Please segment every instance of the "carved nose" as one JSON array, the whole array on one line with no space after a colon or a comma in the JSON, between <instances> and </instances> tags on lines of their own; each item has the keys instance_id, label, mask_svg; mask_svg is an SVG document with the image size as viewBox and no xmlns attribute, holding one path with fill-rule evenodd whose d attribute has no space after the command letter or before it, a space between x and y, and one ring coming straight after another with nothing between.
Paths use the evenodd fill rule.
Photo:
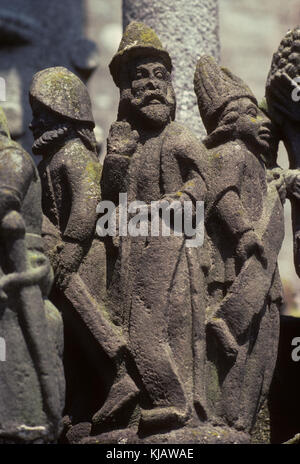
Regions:
<instances>
[{"instance_id":1,"label":"carved nose","mask_svg":"<svg viewBox=\"0 0 300 464\"><path fill-rule=\"evenodd\" d=\"M153 79L149 79L146 84L146 86L145 84L146 89L150 90L154 90L158 88L159 87L158 83L154 80Z\"/></svg>"}]
</instances>

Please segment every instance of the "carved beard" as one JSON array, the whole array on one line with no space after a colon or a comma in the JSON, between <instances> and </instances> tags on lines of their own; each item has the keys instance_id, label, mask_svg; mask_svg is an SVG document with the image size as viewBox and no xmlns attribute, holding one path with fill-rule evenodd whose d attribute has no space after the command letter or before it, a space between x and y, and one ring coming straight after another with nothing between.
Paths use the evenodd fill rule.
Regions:
<instances>
[{"instance_id":1,"label":"carved beard","mask_svg":"<svg viewBox=\"0 0 300 464\"><path fill-rule=\"evenodd\" d=\"M158 128L166 126L166 124L175 118L175 112L176 106L175 93L171 84L168 88L167 97L159 90L147 90L143 92L142 96L134 97L130 89L125 89L121 92L121 96L118 120L127 119L129 115L139 124L141 120L146 126L150 126L150 128Z\"/></svg>"},{"instance_id":2,"label":"carved beard","mask_svg":"<svg viewBox=\"0 0 300 464\"><path fill-rule=\"evenodd\" d=\"M37 155L43 154L49 150L49 149L54 147L62 141L66 137L68 132L70 128L66 125L61 125L56 128L51 130L46 131L40 136L36 138L33 144L32 149L33 153Z\"/></svg>"}]
</instances>

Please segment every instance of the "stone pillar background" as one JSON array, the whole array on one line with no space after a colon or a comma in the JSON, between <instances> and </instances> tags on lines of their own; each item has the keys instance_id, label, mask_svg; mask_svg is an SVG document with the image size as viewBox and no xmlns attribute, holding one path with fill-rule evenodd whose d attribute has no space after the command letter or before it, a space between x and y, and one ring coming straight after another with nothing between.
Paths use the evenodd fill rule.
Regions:
<instances>
[{"instance_id":1,"label":"stone pillar background","mask_svg":"<svg viewBox=\"0 0 300 464\"><path fill-rule=\"evenodd\" d=\"M193 86L194 71L198 58L204 54L209 54L213 56L219 61L220 50L219 39L218 10L218 0L150 0L123 0L123 25L124 29L132 20L143 22L155 30L163 45L170 53L174 68L173 81L177 99L177 113L176 120L188 126L199 137L203 137L205 132L200 118Z\"/></svg>"}]
</instances>

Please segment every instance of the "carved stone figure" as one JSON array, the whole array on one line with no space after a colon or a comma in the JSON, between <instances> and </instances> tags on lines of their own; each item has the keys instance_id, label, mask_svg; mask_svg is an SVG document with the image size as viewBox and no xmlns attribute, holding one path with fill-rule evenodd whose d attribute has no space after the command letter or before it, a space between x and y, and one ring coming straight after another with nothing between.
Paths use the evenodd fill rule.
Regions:
<instances>
[{"instance_id":1,"label":"carved stone figure","mask_svg":"<svg viewBox=\"0 0 300 464\"><path fill-rule=\"evenodd\" d=\"M0 362L0 443L44 443L56 441L61 429L61 420L64 404L64 378L62 366L63 333L61 317L57 310L46 298L52 284L53 276L49 262L44 254L41 234L42 218L40 182L37 170L31 157L15 142L11 140L5 116L1 108L0 117L0 259L0 335L6 344L6 359Z\"/></svg>"},{"instance_id":2,"label":"carved stone figure","mask_svg":"<svg viewBox=\"0 0 300 464\"><path fill-rule=\"evenodd\" d=\"M208 304L206 309L207 329L207 361L206 365L207 393L209 414L215 417L216 423L225 424L248 434L254 425L257 413L268 392L276 361L279 333L279 309L282 303L282 291L277 265L277 258L284 235L282 177L267 172L267 168L275 168L278 141L275 130L266 114L259 108L256 99L247 85L229 71L218 66L212 57L204 56L198 62L195 75L195 87L200 113L208 134L204 142L208 150L208 161L205 179L207 183L206 228L208 239L207 246L211 263L207 278Z\"/></svg>"},{"instance_id":3,"label":"carved stone figure","mask_svg":"<svg viewBox=\"0 0 300 464\"><path fill-rule=\"evenodd\" d=\"M287 197L291 200L292 212L292 217L294 240L294 261L296 272L300 278L300 205L299 201L300 177L300 158L299 154L300 132L298 126L300 118L299 104L300 50L300 28L297 27L293 30L288 32L281 42L278 50L273 56L271 67L268 77L266 87L266 98L269 112L271 117L278 126L278 132L285 145L289 158L290 166L290 170L285 172L285 176L288 188L290 192Z\"/></svg>"},{"instance_id":4,"label":"carved stone figure","mask_svg":"<svg viewBox=\"0 0 300 464\"><path fill-rule=\"evenodd\" d=\"M266 85L266 100L269 113L273 121L277 126L277 131L280 138L284 143L289 159L290 169L284 170L277 168L277 172L284 177L287 196L291 203L294 244L294 262L296 273L300 276L300 159L299 155L300 139L299 121L300 117L299 103L300 59L300 27L298 26L286 34L282 40L276 53L274 53ZM288 440L298 433L300 429L300 408L298 399L300 384L300 373L299 366L293 360L291 356L291 340L295 339L300 329L300 318L281 316L280 341L277 366L272 385L270 404L270 410L273 442L278 443Z\"/></svg>"},{"instance_id":5,"label":"carved stone figure","mask_svg":"<svg viewBox=\"0 0 300 464\"><path fill-rule=\"evenodd\" d=\"M137 406L128 418L126 434L129 442L148 441L143 435L151 435L150 441L185 442L202 441L195 430L206 417L205 396L203 390L204 323L205 305L203 293L200 246L191 247L187 245L189 234L175 234L175 219L172 225L173 231L170 236L163 236L161 232L155 236L151 236L150 227L154 224L150 211L152 201L160 208L175 203L182 211L186 201L192 204L191 218L195 216L196 202L205 199L206 189L202 174L205 153L205 149L188 129L175 121L175 97L171 79L172 64L168 53L162 46L154 31L141 23L133 22L126 28L119 48L110 65L111 74L120 91L120 101L117 121L112 125L108 140L108 149L104 164L101 184L103 199L113 201L117 207L115 216L120 217L121 213L120 193L127 194L128 204L134 206L133 202L144 202L144 208L140 211L149 222L149 233L131 236L119 231L118 237L107 237L108 256L115 256L114 260L110 259L108 278L109 308L112 319L121 328L130 350L131 358L128 366L140 390ZM118 432L102 436L102 441L116 439ZM168 432L162 439L161 432Z\"/></svg>"},{"instance_id":6,"label":"carved stone figure","mask_svg":"<svg viewBox=\"0 0 300 464\"><path fill-rule=\"evenodd\" d=\"M104 244L95 233L97 216L96 209L100 199L100 184L101 166L97 158L95 138L93 133L94 123L89 95L86 88L79 78L65 68L57 67L43 70L34 76L30 91L30 99L33 115L31 126L35 140L33 146L33 153L44 156L38 167L42 182L42 201L43 211L46 217L43 226L43 235L47 253L55 271L55 286L51 294L51 299L62 312L65 329L65 363L67 387L66 421L67 429L67 440L73 442L90 433L92 415L99 411L99 421L106 419L112 409L118 409L118 400L121 405L137 393L137 388L126 372L123 377L119 366L125 346L125 341L117 328L110 323L105 307L106 281L106 265ZM110 394L106 407L102 409L103 400L107 398L108 390ZM116 379L116 385L112 386L112 379Z\"/></svg>"}]
</instances>

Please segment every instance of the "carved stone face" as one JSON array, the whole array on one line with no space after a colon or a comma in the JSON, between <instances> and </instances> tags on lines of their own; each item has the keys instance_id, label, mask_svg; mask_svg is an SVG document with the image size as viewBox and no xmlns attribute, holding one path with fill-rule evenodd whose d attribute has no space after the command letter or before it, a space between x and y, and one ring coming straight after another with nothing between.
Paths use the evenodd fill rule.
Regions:
<instances>
[{"instance_id":1,"label":"carved stone face","mask_svg":"<svg viewBox=\"0 0 300 464\"><path fill-rule=\"evenodd\" d=\"M274 150L277 146L278 142L276 137L273 125L270 120L251 99L245 97L232 102L228 105L226 113L230 110L238 113L238 118L235 124L236 136L252 145L254 149L262 152L263 153Z\"/></svg>"},{"instance_id":2,"label":"carved stone face","mask_svg":"<svg viewBox=\"0 0 300 464\"><path fill-rule=\"evenodd\" d=\"M174 118L175 106L175 96L170 75L163 63L159 58L147 57L149 58L141 58L132 63L129 75L130 77L130 87L131 91L130 100L131 108L135 118L143 121L151 127L161 127L166 125L170 120Z\"/></svg>"}]
</instances>

